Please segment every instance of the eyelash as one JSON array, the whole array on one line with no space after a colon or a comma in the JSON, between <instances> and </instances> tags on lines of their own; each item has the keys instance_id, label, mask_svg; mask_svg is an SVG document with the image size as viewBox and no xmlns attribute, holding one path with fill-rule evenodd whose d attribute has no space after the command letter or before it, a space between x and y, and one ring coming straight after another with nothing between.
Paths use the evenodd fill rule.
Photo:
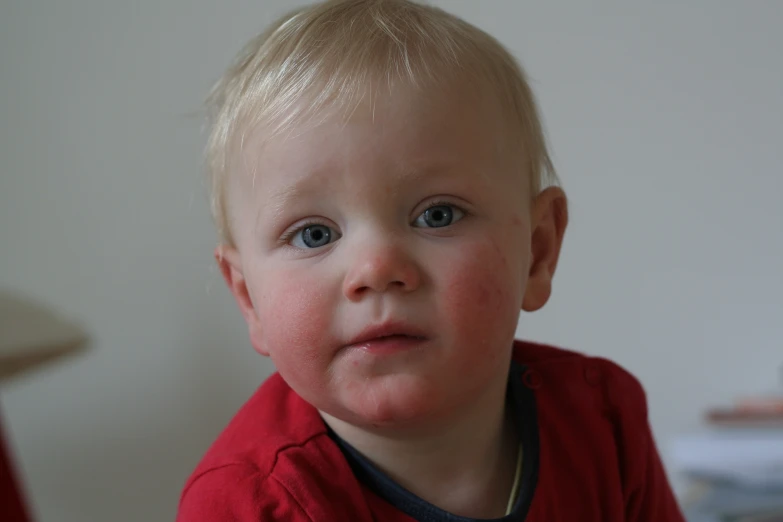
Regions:
<instances>
[{"instance_id":1,"label":"eyelash","mask_svg":"<svg viewBox=\"0 0 783 522\"><path fill-rule=\"evenodd\" d=\"M441 206L445 206L452 207L460 211L465 215L469 214L462 206L458 205L451 201L445 200L433 200L415 217L413 223L422 214L428 210L435 207Z\"/></svg>"}]
</instances>

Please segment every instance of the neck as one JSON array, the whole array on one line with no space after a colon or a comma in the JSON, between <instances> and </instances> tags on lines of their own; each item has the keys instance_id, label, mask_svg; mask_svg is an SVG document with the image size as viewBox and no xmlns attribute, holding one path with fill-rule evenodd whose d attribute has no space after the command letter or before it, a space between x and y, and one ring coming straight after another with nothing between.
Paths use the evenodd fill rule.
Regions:
<instances>
[{"instance_id":1,"label":"neck","mask_svg":"<svg viewBox=\"0 0 783 522\"><path fill-rule=\"evenodd\" d=\"M461 516L476 518L494 518L504 516L513 482L519 441L505 404L506 384L503 380L445 422L441 418L436 430L425 427L402 430L377 430L351 425L322 412L323 418L340 437L353 446L380 469L408 491L450 513Z\"/></svg>"}]
</instances>

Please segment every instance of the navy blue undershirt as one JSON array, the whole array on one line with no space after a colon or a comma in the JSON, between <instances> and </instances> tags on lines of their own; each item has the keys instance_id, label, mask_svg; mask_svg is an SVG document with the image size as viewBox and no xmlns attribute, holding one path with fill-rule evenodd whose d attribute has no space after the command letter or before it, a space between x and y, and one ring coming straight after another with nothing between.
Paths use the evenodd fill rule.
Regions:
<instances>
[{"instance_id":1,"label":"navy blue undershirt","mask_svg":"<svg viewBox=\"0 0 783 522\"><path fill-rule=\"evenodd\" d=\"M522 445L523 457L519 493L511 513L501 518L491 519L475 519L453 515L429 503L403 488L375 466L359 452L330 429L328 434L337 444L345 456L358 480L367 486L398 509L419 522L488 522L520 522L525 520L535 489L538 475L539 455L538 427L534 392L523 384L522 376L526 368L512 360L507 390L507 399L515 412L514 419Z\"/></svg>"}]
</instances>

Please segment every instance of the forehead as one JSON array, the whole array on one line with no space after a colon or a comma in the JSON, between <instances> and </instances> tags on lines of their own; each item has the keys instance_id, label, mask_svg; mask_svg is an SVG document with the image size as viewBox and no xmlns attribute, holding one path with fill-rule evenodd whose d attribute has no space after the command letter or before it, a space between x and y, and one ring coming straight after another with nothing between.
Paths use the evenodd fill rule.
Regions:
<instances>
[{"instance_id":1,"label":"forehead","mask_svg":"<svg viewBox=\"0 0 783 522\"><path fill-rule=\"evenodd\" d=\"M274 189L276 184L289 185L304 177L323 176L334 170L345 170L355 166L367 177L367 169L410 174L442 170L459 164L497 170L505 155L510 140L504 129L502 111L494 101L467 89L435 92L424 92L410 88L399 88L388 94L367 92L358 103L351 106L334 105L320 111L281 132L271 135L264 126L258 126L243 144L241 178L256 180L254 186L265 191Z\"/></svg>"}]
</instances>

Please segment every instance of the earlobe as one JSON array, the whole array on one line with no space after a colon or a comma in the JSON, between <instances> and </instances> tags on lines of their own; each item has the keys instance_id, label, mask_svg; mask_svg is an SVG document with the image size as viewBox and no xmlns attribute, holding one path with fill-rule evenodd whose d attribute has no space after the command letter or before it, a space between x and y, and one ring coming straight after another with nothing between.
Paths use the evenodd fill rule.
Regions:
<instances>
[{"instance_id":1,"label":"earlobe","mask_svg":"<svg viewBox=\"0 0 783 522\"><path fill-rule=\"evenodd\" d=\"M239 308L248 326L250 340L255 350L263 355L269 355L260 342L260 326L253 301L250 294L239 254L236 248L225 245L219 245L215 250L214 255L221 273Z\"/></svg>"},{"instance_id":2,"label":"earlobe","mask_svg":"<svg viewBox=\"0 0 783 522\"><path fill-rule=\"evenodd\" d=\"M550 187L543 191L534 202L531 214L532 218L531 243L531 258L527 284L522 305L522 309L526 311L536 311L545 305L551 295L552 281L557 265L564 235L568 222L567 198L563 190L558 187Z\"/></svg>"}]
</instances>

